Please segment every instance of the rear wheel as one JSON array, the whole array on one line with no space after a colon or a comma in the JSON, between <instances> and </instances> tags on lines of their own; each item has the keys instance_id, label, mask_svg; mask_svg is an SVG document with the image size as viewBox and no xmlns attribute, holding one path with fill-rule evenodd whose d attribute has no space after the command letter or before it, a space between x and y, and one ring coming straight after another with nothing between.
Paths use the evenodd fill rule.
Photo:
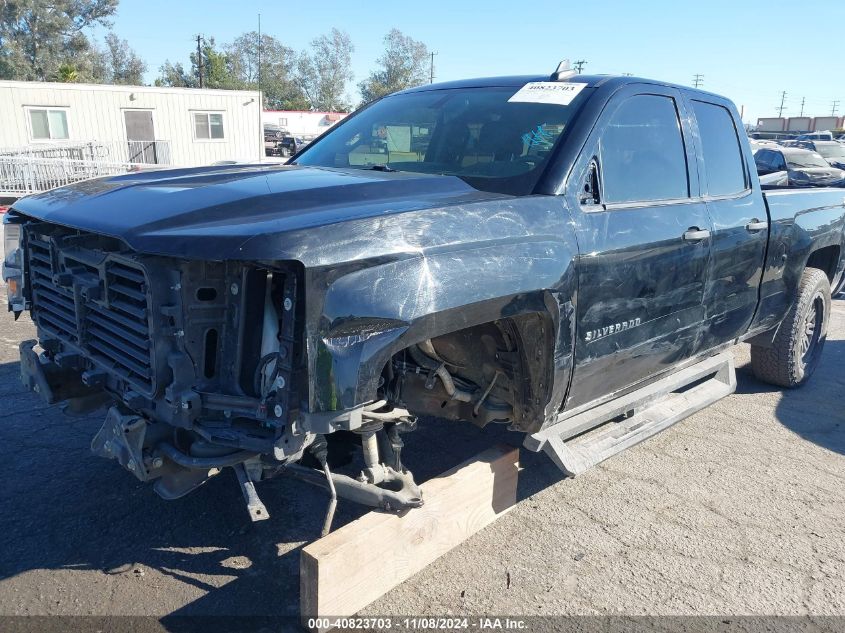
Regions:
<instances>
[{"instance_id":1,"label":"rear wheel","mask_svg":"<svg viewBox=\"0 0 845 633\"><path fill-rule=\"evenodd\" d=\"M799 386L808 380L817 367L826 338L831 302L830 286L827 276L823 271L813 268L806 268L798 286L796 300L781 325L771 347L751 346L751 364L756 377L768 383L790 388Z\"/></svg>"}]
</instances>

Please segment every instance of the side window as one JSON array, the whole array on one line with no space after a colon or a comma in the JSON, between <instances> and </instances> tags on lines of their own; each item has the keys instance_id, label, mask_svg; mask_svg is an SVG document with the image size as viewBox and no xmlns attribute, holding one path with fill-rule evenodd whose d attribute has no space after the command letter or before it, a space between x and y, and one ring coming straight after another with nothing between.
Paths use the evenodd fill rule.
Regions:
<instances>
[{"instance_id":1,"label":"side window","mask_svg":"<svg viewBox=\"0 0 845 633\"><path fill-rule=\"evenodd\" d=\"M702 147L708 195L723 196L741 193L748 188L739 141L733 119L729 111L721 106L705 102L693 100L692 105L698 125Z\"/></svg>"},{"instance_id":2,"label":"side window","mask_svg":"<svg viewBox=\"0 0 845 633\"><path fill-rule=\"evenodd\" d=\"M224 138L223 117L222 113L202 112L197 112L193 114L194 122L194 136L195 140L212 140Z\"/></svg>"},{"instance_id":3,"label":"side window","mask_svg":"<svg viewBox=\"0 0 845 633\"><path fill-rule=\"evenodd\" d=\"M65 110L57 109L38 109L34 108L29 110L31 136L32 140L65 140L69 138L68 132L67 113Z\"/></svg>"},{"instance_id":4,"label":"side window","mask_svg":"<svg viewBox=\"0 0 845 633\"><path fill-rule=\"evenodd\" d=\"M629 98L617 109L602 134L599 144L604 203L641 202L685 198L689 197L689 188L686 157L677 110L672 97L652 95L638 95Z\"/></svg>"},{"instance_id":5,"label":"side window","mask_svg":"<svg viewBox=\"0 0 845 633\"><path fill-rule=\"evenodd\" d=\"M760 173L766 169L766 160L767 150L759 149L754 154L754 159L757 171Z\"/></svg>"},{"instance_id":6,"label":"side window","mask_svg":"<svg viewBox=\"0 0 845 633\"><path fill-rule=\"evenodd\" d=\"M787 170L787 164L784 155L780 152L773 152L773 167L775 171L783 171Z\"/></svg>"}]
</instances>

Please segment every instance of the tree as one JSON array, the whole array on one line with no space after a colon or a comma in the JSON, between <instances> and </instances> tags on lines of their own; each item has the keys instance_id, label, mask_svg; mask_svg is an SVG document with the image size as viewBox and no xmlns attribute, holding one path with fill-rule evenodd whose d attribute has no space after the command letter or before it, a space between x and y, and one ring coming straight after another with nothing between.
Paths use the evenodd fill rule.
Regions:
<instances>
[{"instance_id":1,"label":"tree","mask_svg":"<svg viewBox=\"0 0 845 633\"><path fill-rule=\"evenodd\" d=\"M346 93L346 85L354 76L351 70L351 56L354 51L354 47L349 36L346 32L333 28L329 34L320 36L311 42L311 53L303 52L298 59L297 66L298 82L312 109L327 111L345 111L349 109Z\"/></svg>"},{"instance_id":2,"label":"tree","mask_svg":"<svg viewBox=\"0 0 845 633\"><path fill-rule=\"evenodd\" d=\"M203 39L201 49L202 86L206 88L235 89L242 87L230 71L228 54L217 48L215 40L212 36L207 40ZM187 87L199 87L199 78L200 60L196 51L192 51L189 56L191 67L191 71L187 72L180 61L174 64L167 60L160 68L160 77L154 83L160 86Z\"/></svg>"},{"instance_id":3,"label":"tree","mask_svg":"<svg viewBox=\"0 0 845 633\"><path fill-rule=\"evenodd\" d=\"M228 57L225 51L218 49L214 38L210 36L208 40L203 39L201 48L202 62L203 87L207 88L228 89L236 89L240 87L236 79L230 74ZM192 69L191 75L195 77L199 77L199 59L195 51L190 54Z\"/></svg>"},{"instance_id":4,"label":"tree","mask_svg":"<svg viewBox=\"0 0 845 633\"><path fill-rule=\"evenodd\" d=\"M377 61L380 67L371 73L368 78L358 85L363 99L363 103L367 103L390 93L423 84L427 81L429 68L429 52L427 46L422 42L413 39L394 28L384 37L385 49L384 53Z\"/></svg>"},{"instance_id":5,"label":"tree","mask_svg":"<svg viewBox=\"0 0 845 633\"><path fill-rule=\"evenodd\" d=\"M303 109L307 107L307 101L294 76L295 54L292 49L282 44L278 39L266 34L262 34L260 56L261 60L260 77L265 106L269 109ZM257 89L259 80L258 49L258 32L252 31L241 35L225 48L227 55L230 75L237 81L238 87L245 89Z\"/></svg>"},{"instance_id":6,"label":"tree","mask_svg":"<svg viewBox=\"0 0 845 633\"><path fill-rule=\"evenodd\" d=\"M76 68L72 65L66 63L59 66L59 80L64 83L73 83L78 81L78 72Z\"/></svg>"},{"instance_id":7,"label":"tree","mask_svg":"<svg viewBox=\"0 0 845 633\"><path fill-rule=\"evenodd\" d=\"M113 33L108 33L105 39L105 48L95 50L92 73L95 79L100 83L132 85L140 85L143 81L143 76L147 68L146 64L129 45L127 41L121 39Z\"/></svg>"},{"instance_id":8,"label":"tree","mask_svg":"<svg viewBox=\"0 0 845 633\"><path fill-rule=\"evenodd\" d=\"M0 78L31 80L56 80L62 77L60 70L63 64L76 67L80 59L79 55L87 56L90 52L90 44L81 30L96 24L109 26L108 18L116 12L118 0L53 0L49 2L42 0L4 0L0 11Z\"/></svg>"},{"instance_id":9,"label":"tree","mask_svg":"<svg viewBox=\"0 0 845 633\"><path fill-rule=\"evenodd\" d=\"M179 62L174 64L168 60L159 68L160 76L154 81L154 85L158 86L179 87L195 87L198 85L196 75L192 75L185 71L183 65Z\"/></svg>"}]
</instances>

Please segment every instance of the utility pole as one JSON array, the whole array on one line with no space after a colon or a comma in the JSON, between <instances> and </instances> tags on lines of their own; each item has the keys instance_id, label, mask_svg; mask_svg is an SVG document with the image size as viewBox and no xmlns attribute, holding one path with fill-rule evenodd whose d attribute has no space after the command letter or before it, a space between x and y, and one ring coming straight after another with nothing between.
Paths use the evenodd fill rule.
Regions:
<instances>
[{"instance_id":1,"label":"utility pole","mask_svg":"<svg viewBox=\"0 0 845 633\"><path fill-rule=\"evenodd\" d=\"M839 100L833 100L832 105L831 116L835 116L839 104Z\"/></svg>"},{"instance_id":2,"label":"utility pole","mask_svg":"<svg viewBox=\"0 0 845 633\"><path fill-rule=\"evenodd\" d=\"M802 97L800 112L800 117L803 117L803 114L805 102L805 97Z\"/></svg>"},{"instance_id":3,"label":"utility pole","mask_svg":"<svg viewBox=\"0 0 845 633\"><path fill-rule=\"evenodd\" d=\"M780 106L776 109L778 109L778 117L782 117L783 110L785 109L785 99L787 94L786 91L783 91L781 97L781 101Z\"/></svg>"},{"instance_id":4,"label":"utility pole","mask_svg":"<svg viewBox=\"0 0 845 633\"><path fill-rule=\"evenodd\" d=\"M433 51L430 54L430 83L433 83L435 77L435 73L434 58L438 53Z\"/></svg>"},{"instance_id":5,"label":"utility pole","mask_svg":"<svg viewBox=\"0 0 845 633\"><path fill-rule=\"evenodd\" d=\"M694 88L698 88L702 85L703 81L703 74L697 73L694 76L693 82L693 86Z\"/></svg>"},{"instance_id":6,"label":"utility pole","mask_svg":"<svg viewBox=\"0 0 845 633\"><path fill-rule=\"evenodd\" d=\"M198 77L199 88L203 88L203 74L202 55L201 46L202 36L198 34L196 37L197 45L197 55Z\"/></svg>"},{"instance_id":7,"label":"utility pole","mask_svg":"<svg viewBox=\"0 0 845 633\"><path fill-rule=\"evenodd\" d=\"M574 66L578 74L581 74L584 66L587 62L586 60L579 60L574 62Z\"/></svg>"}]
</instances>

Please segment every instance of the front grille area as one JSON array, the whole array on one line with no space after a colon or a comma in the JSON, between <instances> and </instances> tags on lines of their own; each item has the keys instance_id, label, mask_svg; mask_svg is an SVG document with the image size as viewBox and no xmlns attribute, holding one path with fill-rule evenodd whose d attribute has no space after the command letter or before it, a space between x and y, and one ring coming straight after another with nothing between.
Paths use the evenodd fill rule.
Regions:
<instances>
[{"instance_id":1,"label":"front grille area","mask_svg":"<svg viewBox=\"0 0 845 633\"><path fill-rule=\"evenodd\" d=\"M27 253L33 319L46 336L55 337L66 351L79 351L98 368L128 383L142 393L151 394L155 387L154 359L150 333L151 300L147 275L143 267L127 257L91 245L98 238L76 234L64 234L51 228L42 233L37 225L27 230Z\"/></svg>"}]
</instances>

